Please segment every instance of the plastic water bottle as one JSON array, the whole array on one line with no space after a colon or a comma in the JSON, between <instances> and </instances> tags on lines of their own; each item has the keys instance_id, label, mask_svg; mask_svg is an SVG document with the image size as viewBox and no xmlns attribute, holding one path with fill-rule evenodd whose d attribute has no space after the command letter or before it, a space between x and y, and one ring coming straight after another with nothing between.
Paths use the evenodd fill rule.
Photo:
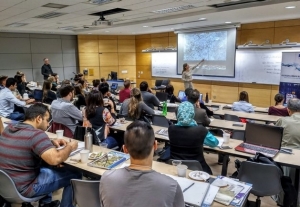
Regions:
<instances>
[{"instance_id":1,"label":"plastic water bottle","mask_svg":"<svg viewBox=\"0 0 300 207\"><path fill-rule=\"evenodd\" d=\"M167 104L165 100L163 103L163 111L162 115L166 116L167 114Z\"/></svg>"},{"instance_id":2,"label":"plastic water bottle","mask_svg":"<svg viewBox=\"0 0 300 207\"><path fill-rule=\"evenodd\" d=\"M86 127L86 132L84 138L85 145L85 149L90 151L90 153L93 152L93 137L91 133L89 132L87 128Z\"/></svg>"}]
</instances>

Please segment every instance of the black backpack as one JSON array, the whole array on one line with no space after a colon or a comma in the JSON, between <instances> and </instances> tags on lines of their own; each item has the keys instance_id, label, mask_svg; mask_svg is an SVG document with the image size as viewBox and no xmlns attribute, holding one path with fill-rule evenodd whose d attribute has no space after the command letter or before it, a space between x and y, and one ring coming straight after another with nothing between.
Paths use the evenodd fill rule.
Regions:
<instances>
[{"instance_id":1,"label":"black backpack","mask_svg":"<svg viewBox=\"0 0 300 207\"><path fill-rule=\"evenodd\" d=\"M284 192L283 205L283 207L296 207L297 205L297 192L294 186L293 186L291 178L287 176L282 176L281 178L281 182L282 188ZM283 171L280 165L271 158L266 156L265 155L260 153L256 153L255 157L247 158L247 161L261 163L273 165L277 167L282 173L283 175ZM241 163L237 158L235 161L235 166L237 170L237 171L233 173L232 178L237 178L241 164Z\"/></svg>"}]
</instances>

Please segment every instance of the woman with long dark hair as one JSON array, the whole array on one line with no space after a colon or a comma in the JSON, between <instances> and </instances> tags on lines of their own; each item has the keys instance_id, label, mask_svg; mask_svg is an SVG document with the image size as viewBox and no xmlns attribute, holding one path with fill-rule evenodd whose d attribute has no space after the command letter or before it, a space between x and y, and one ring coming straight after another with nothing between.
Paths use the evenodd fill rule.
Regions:
<instances>
[{"instance_id":1,"label":"woman with long dark hair","mask_svg":"<svg viewBox=\"0 0 300 207\"><path fill-rule=\"evenodd\" d=\"M105 139L103 142L108 144L107 148L112 148L118 145L117 141L112 137L108 136L109 132L109 130L108 126L112 126L116 121L115 111L114 111L113 107L112 107L111 112L106 108L104 107L103 98L102 94L98 91L92 90L86 97L86 104L87 104L83 113L84 119L83 117L84 121L88 120L92 127L92 128L96 130L101 127L104 126L106 127L105 134ZM107 102L112 106L113 106L113 103L110 101Z\"/></svg>"},{"instance_id":2,"label":"woman with long dark hair","mask_svg":"<svg viewBox=\"0 0 300 207\"><path fill-rule=\"evenodd\" d=\"M188 63L185 63L183 64L182 79L184 83L184 87L185 89L189 88L193 88L192 80L193 80L192 76L193 70L199 66L200 64L204 62L204 59L201 60L201 61L191 68L190 67Z\"/></svg>"},{"instance_id":3,"label":"woman with long dark hair","mask_svg":"<svg viewBox=\"0 0 300 207\"><path fill-rule=\"evenodd\" d=\"M42 102L47 104L51 104L53 100L56 100L57 98L56 94L52 91L51 92L52 83L50 81L46 80L45 82L44 80L43 87L43 97Z\"/></svg>"},{"instance_id":4,"label":"woman with long dark hair","mask_svg":"<svg viewBox=\"0 0 300 207\"><path fill-rule=\"evenodd\" d=\"M141 119L144 112L145 113L151 115L155 114L154 113L154 110L152 109L143 102L142 96L140 90L137 88L133 88L131 91L130 95L131 97L130 98L125 100L122 105L120 110L120 114L127 116L132 119L135 120Z\"/></svg>"},{"instance_id":5,"label":"woman with long dark hair","mask_svg":"<svg viewBox=\"0 0 300 207\"><path fill-rule=\"evenodd\" d=\"M278 93L279 94L276 94L274 98L275 102L275 106L270 106L268 112L269 115L284 116L289 116L289 114L287 109L284 105L283 107L284 97L282 94Z\"/></svg>"},{"instance_id":6,"label":"woman with long dark hair","mask_svg":"<svg viewBox=\"0 0 300 207\"><path fill-rule=\"evenodd\" d=\"M74 103L75 106L79 109L80 109L80 106L86 106L85 94L84 93L82 90L82 85L80 84L78 84L74 86L75 95L77 99Z\"/></svg>"},{"instance_id":7,"label":"woman with long dark hair","mask_svg":"<svg viewBox=\"0 0 300 207\"><path fill-rule=\"evenodd\" d=\"M17 90L18 90L20 95L23 96L24 92L25 94L26 86L26 82L25 75L23 73L15 75L14 79L15 78L17 82Z\"/></svg>"}]
</instances>

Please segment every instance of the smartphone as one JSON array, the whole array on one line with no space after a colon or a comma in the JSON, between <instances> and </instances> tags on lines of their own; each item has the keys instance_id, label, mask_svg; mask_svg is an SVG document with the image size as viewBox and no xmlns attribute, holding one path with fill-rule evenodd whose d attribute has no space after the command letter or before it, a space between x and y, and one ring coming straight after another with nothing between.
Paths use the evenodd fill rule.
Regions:
<instances>
[{"instance_id":1,"label":"smartphone","mask_svg":"<svg viewBox=\"0 0 300 207\"><path fill-rule=\"evenodd\" d=\"M232 149L232 147L228 146L222 146L222 149Z\"/></svg>"}]
</instances>

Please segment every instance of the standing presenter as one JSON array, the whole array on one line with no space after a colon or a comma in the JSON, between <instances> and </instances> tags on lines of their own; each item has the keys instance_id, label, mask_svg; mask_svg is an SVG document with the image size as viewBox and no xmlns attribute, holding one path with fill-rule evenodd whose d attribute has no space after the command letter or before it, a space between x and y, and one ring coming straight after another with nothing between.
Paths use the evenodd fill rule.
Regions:
<instances>
[{"instance_id":1,"label":"standing presenter","mask_svg":"<svg viewBox=\"0 0 300 207\"><path fill-rule=\"evenodd\" d=\"M200 64L204 62L204 59L201 60L201 61L191 68L190 68L189 64L185 63L183 64L182 79L184 83L184 87L185 89L189 88L193 88L192 80L193 80L192 76L193 70L199 66Z\"/></svg>"}]
</instances>

